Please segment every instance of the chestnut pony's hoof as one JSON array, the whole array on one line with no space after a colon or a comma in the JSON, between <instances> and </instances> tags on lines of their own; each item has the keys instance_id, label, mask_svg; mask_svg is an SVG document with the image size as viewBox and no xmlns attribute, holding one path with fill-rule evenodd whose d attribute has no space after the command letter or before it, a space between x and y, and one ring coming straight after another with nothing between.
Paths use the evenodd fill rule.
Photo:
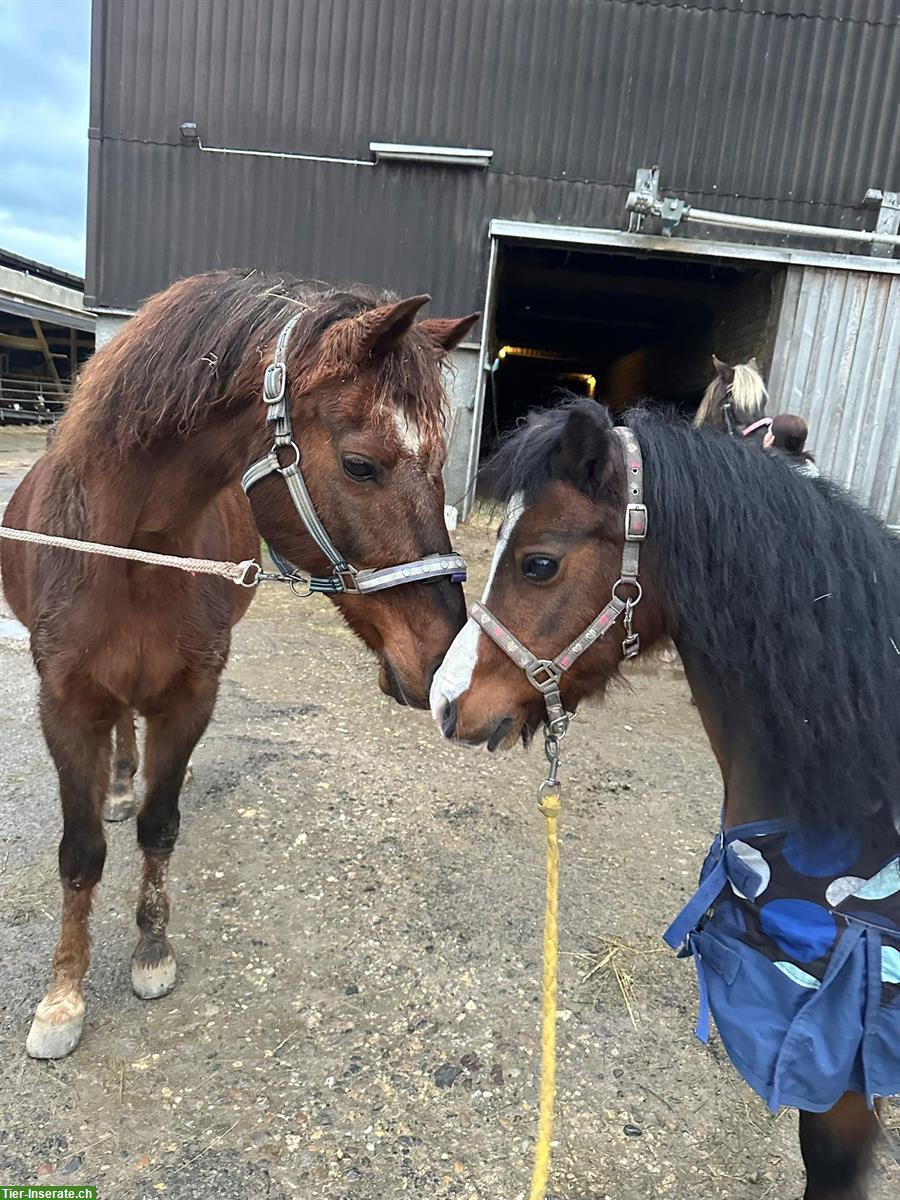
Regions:
<instances>
[{"instance_id":1,"label":"chestnut pony's hoof","mask_svg":"<svg viewBox=\"0 0 900 1200\"><path fill-rule=\"evenodd\" d=\"M155 943L142 947L140 943L132 956L131 973L133 991L140 999L152 999L161 997L172 991L176 983L177 967L176 960L170 944L165 940L160 943Z\"/></svg>"},{"instance_id":2,"label":"chestnut pony's hoof","mask_svg":"<svg viewBox=\"0 0 900 1200\"><path fill-rule=\"evenodd\" d=\"M82 1035L85 1011L84 999L79 992L73 992L55 1001L45 997L38 1006L26 1042L26 1050L29 1056L38 1059L55 1059L67 1056L78 1044Z\"/></svg>"}]
</instances>

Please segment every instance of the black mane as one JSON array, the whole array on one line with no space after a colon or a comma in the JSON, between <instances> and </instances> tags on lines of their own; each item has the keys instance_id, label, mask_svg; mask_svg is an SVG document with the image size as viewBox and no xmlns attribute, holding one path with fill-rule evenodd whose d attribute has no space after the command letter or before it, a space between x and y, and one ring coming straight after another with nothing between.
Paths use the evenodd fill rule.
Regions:
<instances>
[{"instance_id":1,"label":"black mane","mask_svg":"<svg viewBox=\"0 0 900 1200\"><path fill-rule=\"evenodd\" d=\"M738 709L742 728L757 747L769 797L778 810L795 823L864 826L873 834L900 826L900 542L835 484L802 477L781 457L713 431L699 430L644 409L632 411L624 418L641 440L650 528L646 548L649 575L662 591L682 654L702 663L717 692ZM537 413L504 444L488 470L489 488L498 500L521 490L533 497L553 475L556 446L571 408L598 409L592 401L571 400L561 407Z\"/></svg>"}]
</instances>

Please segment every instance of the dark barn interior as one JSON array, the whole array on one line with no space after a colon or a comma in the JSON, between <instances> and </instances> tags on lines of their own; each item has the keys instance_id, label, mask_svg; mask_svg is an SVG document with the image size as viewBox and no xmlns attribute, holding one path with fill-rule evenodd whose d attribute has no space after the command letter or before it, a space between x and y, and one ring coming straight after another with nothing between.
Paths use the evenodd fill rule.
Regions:
<instances>
[{"instance_id":1,"label":"dark barn interior","mask_svg":"<svg viewBox=\"0 0 900 1200\"><path fill-rule=\"evenodd\" d=\"M782 270L767 264L756 266L672 256L509 244L501 249L496 282L497 299L489 352L481 453L489 452L499 436L531 408L551 403L562 388L592 396L619 412L642 396L692 415L712 375L711 354L730 362L743 362L755 356L765 377L770 366L781 292Z\"/></svg>"}]
</instances>

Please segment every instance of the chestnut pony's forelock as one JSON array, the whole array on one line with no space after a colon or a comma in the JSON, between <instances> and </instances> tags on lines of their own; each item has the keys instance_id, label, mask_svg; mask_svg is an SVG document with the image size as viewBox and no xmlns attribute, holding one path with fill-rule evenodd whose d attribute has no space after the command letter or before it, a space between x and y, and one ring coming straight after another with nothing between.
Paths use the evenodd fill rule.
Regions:
<instances>
[{"instance_id":1,"label":"chestnut pony's forelock","mask_svg":"<svg viewBox=\"0 0 900 1200\"><path fill-rule=\"evenodd\" d=\"M292 336L288 363L302 362L302 384L337 372L343 382L352 382L370 364L329 361L326 333L336 324L397 300L394 295L355 285L343 291L281 275L231 270L210 272L183 280L151 298L106 347L98 351L80 375L55 441L87 438L99 448L111 445L123 454L165 437L188 437L215 407L243 406L256 395L261 365L280 329L293 315L302 314ZM419 428L424 439L441 437L446 399L441 374L444 352L414 327L398 346L370 366L374 376L373 415L400 407Z\"/></svg>"}]
</instances>

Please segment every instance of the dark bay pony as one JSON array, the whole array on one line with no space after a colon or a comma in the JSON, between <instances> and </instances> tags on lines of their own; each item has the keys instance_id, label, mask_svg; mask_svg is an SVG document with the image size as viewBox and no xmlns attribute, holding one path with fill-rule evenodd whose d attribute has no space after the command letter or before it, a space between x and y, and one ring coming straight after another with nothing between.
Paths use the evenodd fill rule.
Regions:
<instances>
[{"instance_id":1,"label":"dark bay pony","mask_svg":"<svg viewBox=\"0 0 900 1200\"><path fill-rule=\"evenodd\" d=\"M450 550L443 512L443 359L476 319L413 321L427 296L401 301L357 289L343 293L257 273L215 272L180 281L151 300L85 368L49 449L20 484L4 515L8 526L182 556L238 560L258 557L260 534L297 568L319 574L330 565L300 522L283 479L272 474L252 488L252 509L240 486L241 475L272 446L260 391L278 331L299 314L286 351L287 400L308 490L330 538L355 566L378 568ZM39 717L58 773L64 825L59 851L64 911L50 989L38 1008L26 1047L34 1057L60 1057L77 1045L85 1016L81 982L89 962L89 913L107 852L101 815L109 781L112 729L118 732L114 791L129 792L136 765L133 712L146 717L145 796L136 824L145 865L136 918L141 933L132 961L133 990L144 998L165 994L175 983L175 960L165 932L169 913L165 874L179 829L179 795L192 750L209 723L233 628L254 594L223 579L1 540L3 588L15 614L31 631L31 648L40 679ZM332 597L350 627L379 656L381 689L407 704L424 706L433 672L465 618L462 589L445 578L369 594Z\"/></svg>"},{"instance_id":2,"label":"dark bay pony","mask_svg":"<svg viewBox=\"0 0 900 1200\"><path fill-rule=\"evenodd\" d=\"M676 642L724 783L723 829L704 866L703 885L670 929L667 940L694 954L724 1044L737 1068L770 1105L798 1107L807 1200L861 1200L877 1131L876 1097L900 1093L900 545L881 524L830 483L803 479L787 463L736 440L637 410L625 418L642 452L646 519L635 522L643 597L631 613L642 654L669 637ZM576 400L533 416L500 450L489 477L496 497L508 502L485 599L451 647L431 687L432 712L447 737L500 749L530 738L544 718L544 700L521 668L527 657L497 626L498 621L538 659L556 659L563 706L572 711L584 698L601 696L623 662L624 618L585 646L585 634L624 574L625 511L640 465L623 448L602 406Z\"/></svg>"},{"instance_id":3,"label":"dark bay pony","mask_svg":"<svg viewBox=\"0 0 900 1200\"><path fill-rule=\"evenodd\" d=\"M695 428L707 427L736 436L745 436L761 444L768 424L760 424L765 416L767 390L755 357L744 363L733 366L712 355L715 373L702 398L693 421Z\"/></svg>"}]
</instances>

